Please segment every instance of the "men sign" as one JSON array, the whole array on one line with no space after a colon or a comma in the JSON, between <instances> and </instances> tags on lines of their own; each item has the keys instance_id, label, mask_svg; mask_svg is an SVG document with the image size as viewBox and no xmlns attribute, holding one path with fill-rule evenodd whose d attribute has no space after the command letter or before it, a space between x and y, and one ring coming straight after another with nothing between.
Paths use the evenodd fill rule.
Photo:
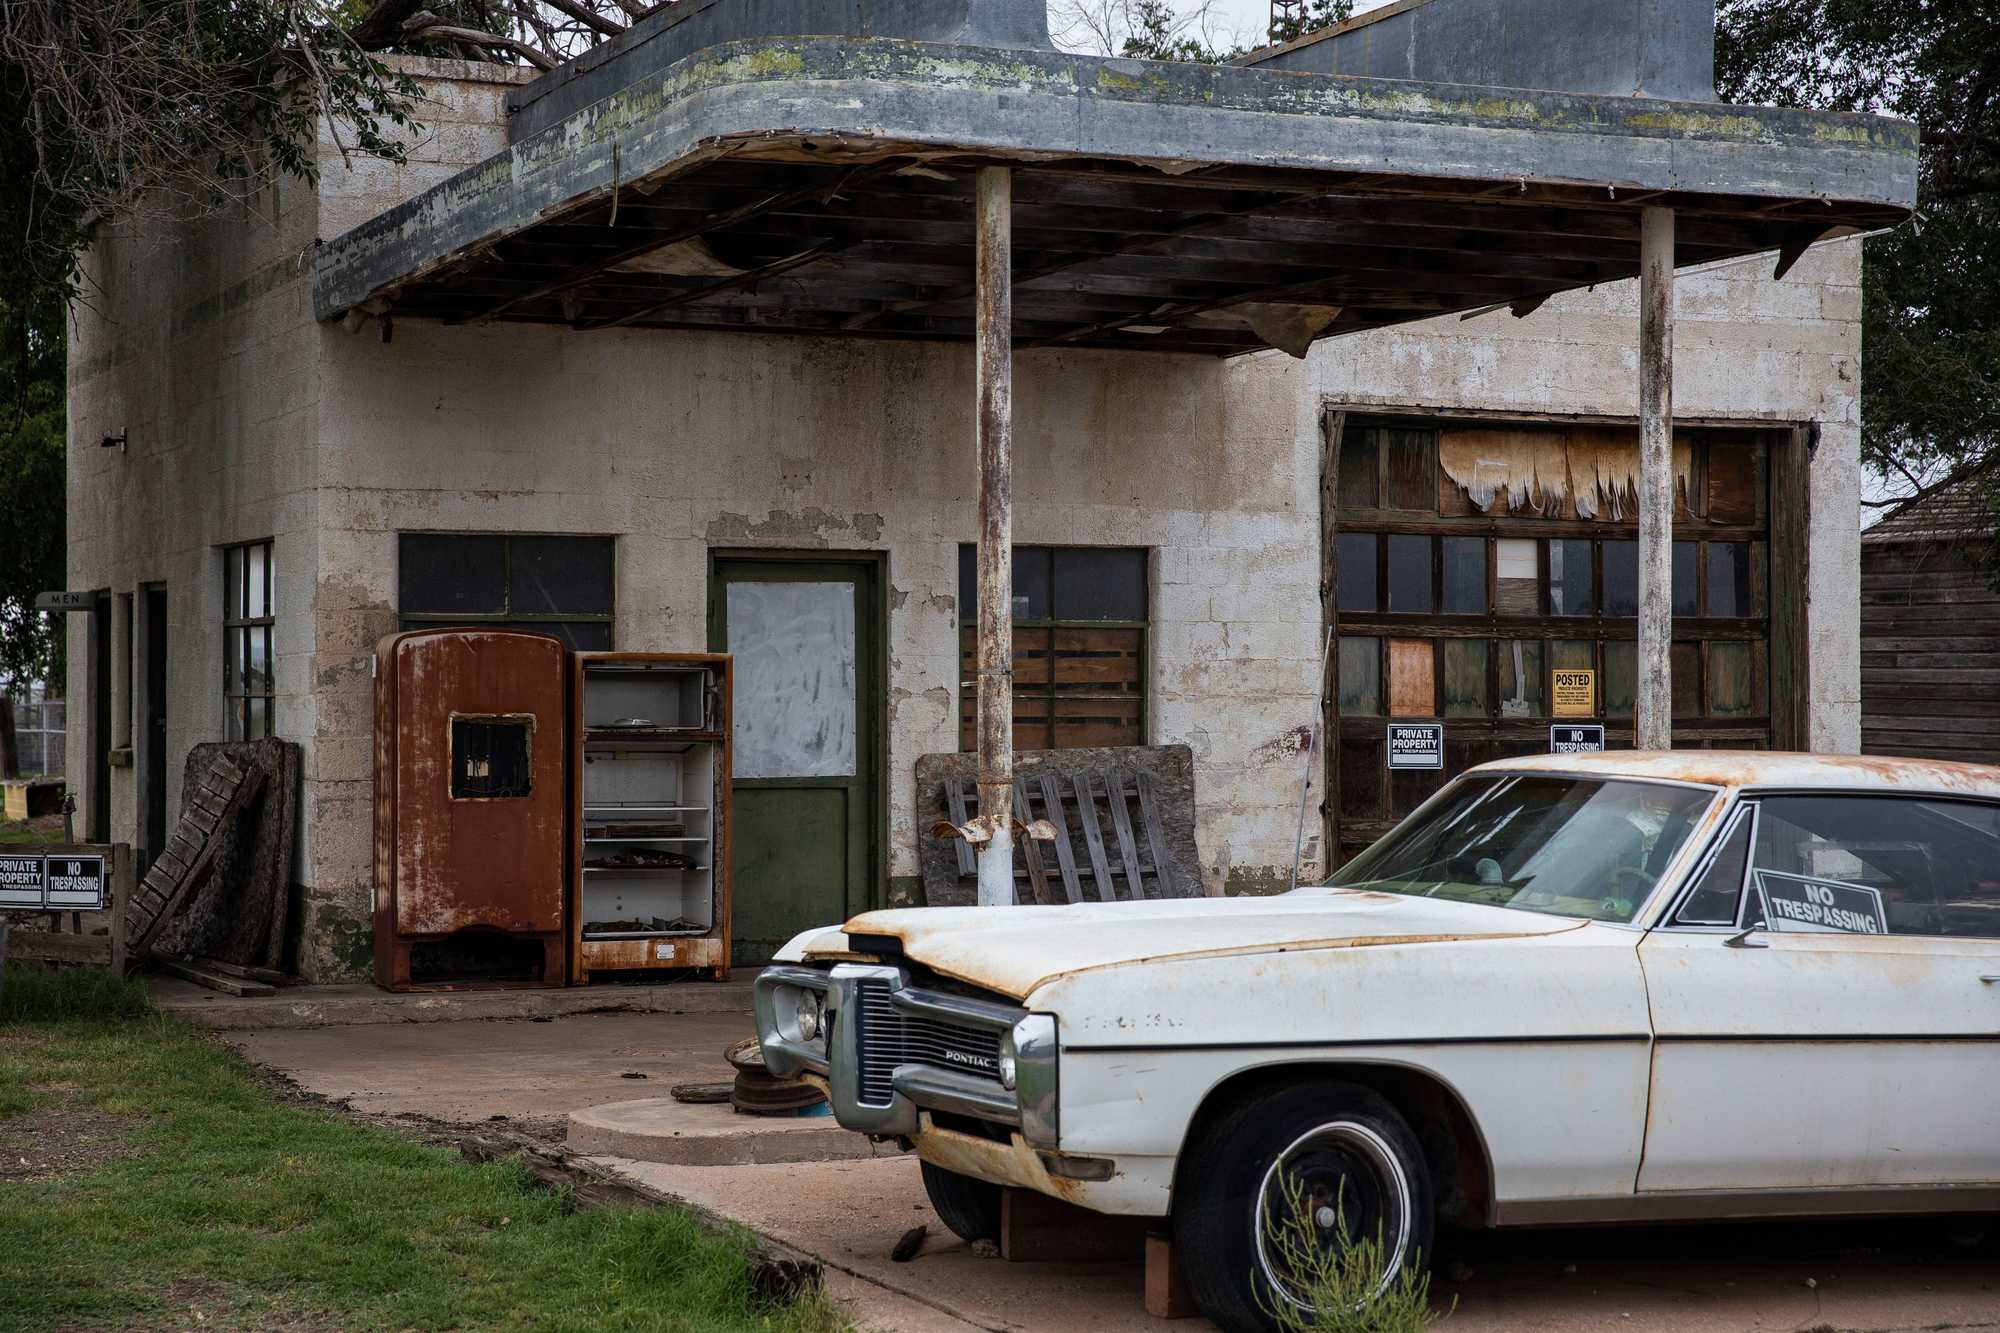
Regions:
<instances>
[{"instance_id":1,"label":"men sign","mask_svg":"<svg viewBox=\"0 0 2000 1333\"><path fill-rule=\"evenodd\" d=\"M1880 892L1873 887L1759 869L1755 873L1757 892L1762 901L1765 928L1777 932L1873 934L1888 934L1885 908Z\"/></svg>"}]
</instances>

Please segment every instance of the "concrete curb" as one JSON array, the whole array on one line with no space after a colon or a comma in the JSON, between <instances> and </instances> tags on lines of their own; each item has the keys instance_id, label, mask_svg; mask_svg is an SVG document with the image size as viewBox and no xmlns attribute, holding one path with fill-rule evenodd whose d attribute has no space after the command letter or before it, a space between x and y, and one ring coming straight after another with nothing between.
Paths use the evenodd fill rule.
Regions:
<instances>
[{"instance_id":1,"label":"concrete curb","mask_svg":"<svg viewBox=\"0 0 2000 1333\"><path fill-rule=\"evenodd\" d=\"M726 1105L687 1105L667 1099L642 1099L587 1108L570 1113L565 1143L576 1154L610 1156L673 1165L699 1166L764 1165L867 1159L875 1155L866 1137L838 1126L831 1117L767 1117L738 1114Z\"/></svg>"},{"instance_id":2,"label":"concrete curb","mask_svg":"<svg viewBox=\"0 0 2000 1333\"><path fill-rule=\"evenodd\" d=\"M272 996L243 998L222 996L187 983L155 978L151 988L158 1008L213 1030L290 1029L398 1023L544 1019L605 1012L671 1013L749 1013L753 1001L749 982L693 982L646 986L603 986L516 990L473 990L453 992L391 993L366 985L287 988Z\"/></svg>"}]
</instances>

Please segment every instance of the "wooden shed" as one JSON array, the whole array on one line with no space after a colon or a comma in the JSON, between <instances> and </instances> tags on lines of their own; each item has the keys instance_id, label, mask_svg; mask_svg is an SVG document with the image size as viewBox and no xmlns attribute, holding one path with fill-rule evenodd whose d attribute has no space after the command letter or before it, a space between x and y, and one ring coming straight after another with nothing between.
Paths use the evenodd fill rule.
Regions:
<instances>
[{"instance_id":1,"label":"wooden shed","mask_svg":"<svg viewBox=\"0 0 2000 1333\"><path fill-rule=\"evenodd\" d=\"M2000 598L1993 559L1996 521L1993 505L1981 478L1938 492L1863 533L1861 563L1861 650L1863 752L2000 764Z\"/></svg>"}]
</instances>

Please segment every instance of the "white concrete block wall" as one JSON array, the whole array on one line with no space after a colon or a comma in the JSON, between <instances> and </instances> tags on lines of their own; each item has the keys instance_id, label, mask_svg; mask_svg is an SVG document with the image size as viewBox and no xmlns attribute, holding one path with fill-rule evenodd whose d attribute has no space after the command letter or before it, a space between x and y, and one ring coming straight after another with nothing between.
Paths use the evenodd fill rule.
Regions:
<instances>
[{"instance_id":1,"label":"white concrete block wall","mask_svg":"<svg viewBox=\"0 0 2000 1333\"><path fill-rule=\"evenodd\" d=\"M603 533L618 537L618 647L693 651L705 647L710 553L741 548L887 552L889 590L889 876L904 881L918 874L912 808L915 758L957 747L957 548L976 534L970 350L962 347L651 332L594 335L524 328L452 329L407 323L390 345L331 329L322 336L326 394L343 408L323 421L320 762L311 775L320 802L365 790L367 678L359 666L373 636L394 627L396 533L409 530ZM1268 765L1257 749L1309 719L1317 581L1316 521L1297 476L1299 440L1270 413L1237 413L1236 371L1210 359L1040 352L1021 356L1016 369L1017 542L1149 546L1161 566L1153 679L1153 740L1190 742L1203 755L1203 841L1228 842L1232 825L1275 819L1288 798L1241 776ZM323 833L312 868L316 885L358 895L369 874L365 838ZM1269 845L1235 833L1238 866ZM1261 437L1236 428L1239 415L1260 424ZM1195 651L1178 631L1206 629Z\"/></svg>"},{"instance_id":2,"label":"white concrete block wall","mask_svg":"<svg viewBox=\"0 0 2000 1333\"><path fill-rule=\"evenodd\" d=\"M177 811L185 754L192 745L222 736L222 545L272 538L281 582L279 601L307 610L310 578L317 370L312 350L308 256L318 209L312 190L289 180L243 207L191 223L153 219L104 229L85 262L85 299L74 308L69 374L68 585L137 594L148 584L165 584L168 599L167 796L169 823ZM75 707L67 761L80 804L79 828L89 828L90 759L108 742L94 733L85 685L89 673L87 616L70 617L69 686ZM279 733L295 735L310 707L304 640L309 620L303 615L280 618L274 647ZM143 839L142 764L111 770L112 837L126 842ZM113 735L121 738L132 673L124 665L114 670ZM126 450L100 448L101 436L126 432ZM142 717L134 730L138 750L145 747Z\"/></svg>"}]
</instances>

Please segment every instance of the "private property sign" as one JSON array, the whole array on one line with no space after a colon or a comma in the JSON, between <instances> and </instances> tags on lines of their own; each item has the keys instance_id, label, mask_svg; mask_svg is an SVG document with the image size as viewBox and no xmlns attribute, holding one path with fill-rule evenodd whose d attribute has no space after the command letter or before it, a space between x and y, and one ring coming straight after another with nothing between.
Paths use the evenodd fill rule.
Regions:
<instances>
[{"instance_id":1,"label":"private property sign","mask_svg":"<svg viewBox=\"0 0 2000 1333\"><path fill-rule=\"evenodd\" d=\"M10 855L0 856L0 908L78 911L100 911L106 906L106 858L101 852L85 853L62 852L53 854Z\"/></svg>"},{"instance_id":2,"label":"private property sign","mask_svg":"<svg viewBox=\"0 0 2000 1333\"><path fill-rule=\"evenodd\" d=\"M1444 766L1444 727L1442 723L1389 723L1387 730L1387 766L1391 771L1410 770L1441 770Z\"/></svg>"},{"instance_id":3,"label":"private property sign","mask_svg":"<svg viewBox=\"0 0 2000 1333\"><path fill-rule=\"evenodd\" d=\"M43 859L40 855L0 855L0 907L27 908L41 908L44 904L44 893L42 885Z\"/></svg>"}]
</instances>

